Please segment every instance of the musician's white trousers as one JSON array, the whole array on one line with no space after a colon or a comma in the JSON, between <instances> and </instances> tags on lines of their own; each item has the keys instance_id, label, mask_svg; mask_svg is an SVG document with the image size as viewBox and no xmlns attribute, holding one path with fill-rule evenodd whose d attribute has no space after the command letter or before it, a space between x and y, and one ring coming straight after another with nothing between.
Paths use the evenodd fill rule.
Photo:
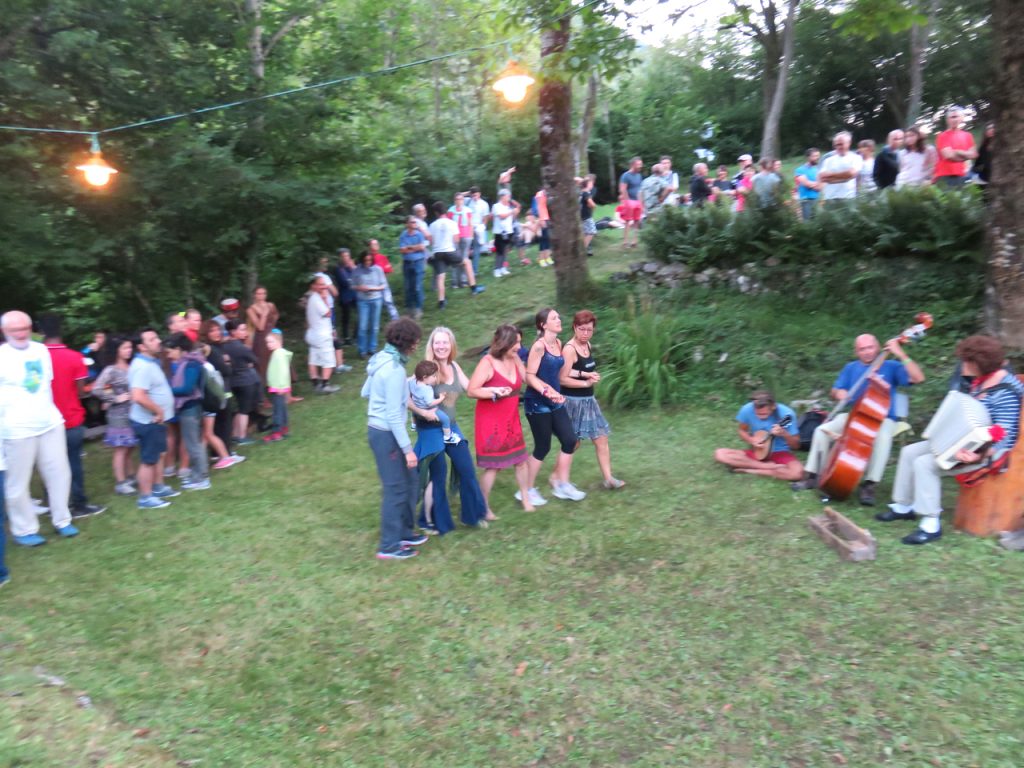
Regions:
<instances>
[{"instance_id":1,"label":"musician's white trousers","mask_svg":"<svg viewBox=\"0 0 1024 768\"><path fill-rule=\"evenodd\" d=\"M927 441L922 441L904 447L900 452L892 497L894 502L912 507L915 513L923 517L938 517L942 511L941 502L941 479L945 476L953 476L977 469L981 464L959 465L948 471L941 470L936 461Z\"/></svg>"},{"instance_id":2,"label":"musician's white trousers","mask_svg":"<svg viewBox=\"0 0 1024 768\"><path fill-rule=\"evenodd\" d=\"M833 444L841 436L849 414L843 413L816 428L812 438L812 442L805 468L808 473L820 474L825 467ZM891 451L896 423L893 419L886 418L881 424L873 445L872 454L863 478L865 480L877 483L882 479Z\"/></svg>"}]
</instances>

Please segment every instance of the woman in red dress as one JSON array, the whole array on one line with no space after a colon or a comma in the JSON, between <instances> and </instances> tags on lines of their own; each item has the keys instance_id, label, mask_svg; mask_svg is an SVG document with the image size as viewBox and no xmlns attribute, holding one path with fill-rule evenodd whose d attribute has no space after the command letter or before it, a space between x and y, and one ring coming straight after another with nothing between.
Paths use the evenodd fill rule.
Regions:
<instances>
[{"instance_id":1,"label":"woman in red dress","mask_svg":"<svg viewBox=\"0 0 1024 768\"><path fill-rule=\"evenodd\" d=\"M523 365L518 355L519 346L519 330L511 325L501 325L496 329L488 354L482 358L470 379L467 394L477 400L474 434L478 465L484 470L480 486L487 504L489 516L493 514L489 504L490 493L499 470L514 466L524 511L534 511L528 492L526 459L527 453L519 413L519 395L525 375Z\"/></svg>"}]
</instances>

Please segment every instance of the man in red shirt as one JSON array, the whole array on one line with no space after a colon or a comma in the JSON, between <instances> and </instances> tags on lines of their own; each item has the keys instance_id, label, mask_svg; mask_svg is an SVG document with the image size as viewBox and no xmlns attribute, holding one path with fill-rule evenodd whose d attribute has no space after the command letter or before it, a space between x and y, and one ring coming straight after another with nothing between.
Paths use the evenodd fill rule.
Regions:
<instances>
[{"instance_id":1,"label":"man in red shirt","mask_svg":"<svg viewBox=\"0 0 1024 768\"><path fill-rule=\"evenodd\" d=\"M976 158L977 152L972 134L960 128L963 121L963 111L961 107L953 106L946 111L947 129L939 134L936 140L936 147L939 157L934 170L934 183L948 189L959 188L965 183L968 171L968 162Z\"/></svg>"},{"instance_id":2,"label":"man in red shirt","mask_svg":"<svg viewBox=\"0 0 1024 768\"><path fill-rule=\"evenodd\" d=\"M40 318L39 326L44 338L43 342L49 351L53 368L52 394L54 402L64 419L66 436L68 459L71 471L70 511L73 520L102 513L107 507L89 504L85 492L85 479L81 457L85 434L84 420L86 411L80 400L87 395L88 370L81 353L65 346L62 341L61 318L55 315L47 315Z\"/></svg>"}]
</instances>

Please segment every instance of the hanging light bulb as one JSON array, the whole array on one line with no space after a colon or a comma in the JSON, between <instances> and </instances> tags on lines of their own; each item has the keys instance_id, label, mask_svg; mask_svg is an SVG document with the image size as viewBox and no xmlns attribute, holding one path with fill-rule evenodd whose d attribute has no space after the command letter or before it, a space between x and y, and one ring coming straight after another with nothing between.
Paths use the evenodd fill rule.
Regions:
<instances>
[{"instance_id":1,"label":"hanging light bulb","mask_svg":"<svg viewBox=\"0 0 1024 768\"><path fill-rule=\"evenodd\" d=\"M82 172L87 183L95 187L104 187L109 181L111 176L118 173L117 169L113 168L103 159L97 134L91 134L91 156L88 161L75 167Z\"/></svg>"},{"instance_id":2,"label":"hanging light bulb","mask_svg":"<svg viewBox=\"0 0 1024 768\"><path fill-rule=\"evenodd\" d=\"M515 104L522 102L525 98L529 87L537 81L522 67L515 60L511 60L492 87L501 94L506 101Z\"/></svg>"}]
</instances>

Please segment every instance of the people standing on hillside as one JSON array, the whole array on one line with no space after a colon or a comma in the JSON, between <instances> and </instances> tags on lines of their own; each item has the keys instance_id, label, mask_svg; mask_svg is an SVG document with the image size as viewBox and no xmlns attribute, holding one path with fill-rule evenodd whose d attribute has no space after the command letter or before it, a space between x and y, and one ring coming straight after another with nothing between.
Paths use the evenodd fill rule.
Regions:
<instances>
[{"instance_id":1,"label":"people standing on hillside","mask_svg":"<svg viewBox=\"0 0 1024 768\"><path fill-rule=\"evenodd\" d=\"M934 168L934 183L946 189L956 189L962 187L967 179L969 162L978 157L973 135L961 127L964 121L963 107L953 106L947 110L946 117L947 128L937 136L935 147L939 157Z\"/></svg>"},{"instance_id":2,"label":"people standing on hillside","mask_svg":"<svg viewBox=\"0 0 1024 768\"><path fill-rule=\"evenodd\" d=\"M639 228L643 209L640 197L640 190L644 180L642 173L643 162L640 156L631 158L628 170L621 175L618 183L620 204L623 210L620 215L625 225L623 247L627 248L636 246L638 239L636 231ZM634 235L632 246L629 241L629 233L632 228Z\"/></svg>"},{"instance_id":3,"label":"people standing on hillside","mask_svg":"<svg viewBox=\"0 0 1024 768\"><path fill-rule=\"evenodd\" d=\"M579 197L581 222L582 226L584 245L588 256L593 256L591 245L592 241L597 231L593 216L593 212L596 205L593 198L593 192L596 181L596 175L589 174L581 181L581 189Z\"/></svg>"},{"instance_id":4,"label":"people standing on hillside","mask_svg":"<svg viewBox=\"0 0 1024 768\"><path fill-rule=\"evenodd\" d=\"M559 440L560 451L549 480L556 498L577 501L584 499L586 495L571 483L568 476L572 455L578 444L571 420L564 406L565 397L560 392L560 375L565 362L559 337L563 325L557 311L549 307L541 310L535 315L535 325L540 336L531 346L526 369L527 390L524 400L525 412L534 440L534 450L527 462L529 471L528 478L530 492L540 495L536 488L536 479L543 462L550 450L553 435ZM537 498L532 498L533 503L538 504Z\"/></svg>"},{"instance_id":5,"label":"people standing on hillside","mask_svg":"<svg viewBox=\"0 0 1024 768\"><path fill-rule=\"evenodd\" d=\"M336 335L343 345L352 345L354 341L354 333L357 329L352 326L358 320L357 307L357 295L353 283L353 275L356 267L349 248L339 248L337 254L338 262L332 271L331 276L338 288L339 293L335 311L335 325Z\"/></svg>"},{"instance_id":6,"label":"people standing on hillside","mask_svg":"<svg viewBox=\"0 0 1024 768\"><path fill-rule=\"evenodd\" d=\"M730 205L735 197L735 193L732 182L728 176L728 168L724 164L717 167L716 178L711 183L713 194L713 199L716 205Z\"/></svg>"},{"instance_id":7,"label":"people standing on hillside","mask_svg":"<svg viewBox=\"0 0 1024 768\"><path fill-rule=\"evenodd\" d=\"M151 328L143 328L133 338L136 354L129 367L129 385L131 389L132 401L129 416L139 446L139 466L137 470L138 508L145 510L164 508L170 505L169 499L181 494L162 482L161 455L167 451L167 421L174 416L174 396L160 362L161 352L161 341L158 334Z\"/></svg>"},{"instance_id":8,"label":"people standing on hillside","mask_svg":"<svg viewBox=\"0 0 1024 768\"><path fill-rule=\"evenodd\" d=\"M733 189L738 190L743 179L746 169L754 166L753 157L749 154L741 154L738 158L738 170L732 180Z\"/></svg>"},{"instance_id":9,"label":"people standing on hillside","mask_svg":"<svg viewBox=\"0 0 1024 768\"><path fill-rule=\"evenodd\" d=\"M447 211L447 215L456 223L459 233L459 239L457 245L457 255L467 262L471 264L472 245L474 239L473 210L466 204L465 195L461 192L457 192L454 196L454 201ZM457 287L466 287L467 283L465 271L457 272L455 283Z\"/></svg>"},{"instance_id":10,"label":"people standing on hillside","mask_svg":"<svg viewBox=\"0 0 1024 768\"><path fill-rule=\"evenodd\" d=\"M263 438L265 443L277 442L288 436L290 430L288 414L288 397L291 391L291 379L290 374L292 353L283 347L283 335L280 329L274 328L267 335L266 343L269 354L269 361L267 373L267 390L271 401L272 413L271 433Z\"/></svg>"},{"instance_id":11,"label":"people standing on hillside","mask_svg":"<svg viewBox=\"0 0 1024 768\"><path fill-rule=\"evenodd\" d=\"M735 196L735 209L736 213L743 212L746 208L748 200L751 197L753 189L753 180L756 169L752 163L744 167L741 180L736 186L734 190Z\"/></svg>"},{"instance_id":12,"label":"people standing on hillside","mask_svg":"<svg viewBox=\"0 0 1024 768\"><path fill-rule=\"evenodd\" d=\"M821 153L817 148L809 148L805 154L805 162L794 171L794 177L797 189L797 195L800 208L801 217L803 221L808 221L815 216L821 192L821 185L818 179L818 165Z\"/></svg>"},{"instance_id":13,"label":"people standing on hillside","mask_svg":"<svg viewBox=\"0 0 1024 768\"><path fill-rule=\"evenodd\" d=\"M480 272L479 261L481 253L488 243L487 226L490 221L490 206L486 200L482 198L480 191L477 186L472 186L469 191L470 197L468 204L473 213L473 224L474 236L471 248L471 258L474 274L479 276Z\"/></svg>"},{"instance_id":14,"label":"people standing on hillside","mask_svg":"<svg viewBox=\"0 0 1024 768\"><path fill-rule=\"evenodd\" d=\"M863 196L877 191L877 186L874 180L875 152L876 145L874 141L870 139L863 139L858 144L857 154L861 157L862 163L861 168L857 176L857 196Z\"/></svg>"},{"instance_id":15,"label":"people standing on hillside","mask_svg":"<svg viewBox=\"0 0 1024 768\"><path fill-rule=\"evenodd\" d=\"M401 318L390 323L385 330L386 345L367 363L367 378L361 393L368 401L368 443L375 460L382 491L380 510L380 539L376 557L382 560L408 559L419 554L415 548L426 542L427 538L414 532L415 510L419 494L418 461L406 428L408 395L405 366L418 345L422 332L413 319Z\"/></svg>"},{"instance_id":16,"label":"people standing on hillside","mask_svg":"<svg viewBox=\"0 0 1024 768\"><path fill-rule=\"evenodd\" d=\"M266 350L266 337L270 330L276 326L279 319L279 314L275 305L267 300L268 293L266 288L258 285L254 290L252 296L252 302L246 311L246 317L251 336L251 346L257 358L257 367L261 380L265 381L267 367L269 356ZM192 339L193 343L198 339Z\"/></svg>"},{"instance_id":17,"label":"people standing on hillside","mask_svg":"<svg viewBox=\"0 0 1024 768\"><path fill-rule=\"evenodd\" d=\"M220 303L221 313L211 318L221 327L222 332L226 332L226 322L233 320L237 320L240 309L240 301L235 298L225 298Z\"/></svg>"},{"instance_id":18,"label":"people standing on hillside","mask_svg":"<svg viewBox=\"0 0 1024 768\"><path fill-rule=\"evenodd\" d=\"M85 387L89 374L81 353L64 345L62 338L62 321L58 316L50 314L40 318L39 326L43 337L43 342L50 354L53 374L52 389L54 401L64 420L66 445L71 477L70 508L72 520L102 513L107 507L89 503L85 487L85 471L82 459L85 436L85 409L81 401L88 395Z\"/></svg>"},{"instance_id":19,"label":"people standing on hillside","mask_svg":"<svg viewBox=\"0 0 1024 768\"><path fill-rule=\"evenodd\" d=\"M458 254L459 230L455 222L447 217L445 205L438 200L433 207L435 219L430 225L430 237L433 256L432 264L434 271L439 310L446 307L446 293L445 289L446 275L449 269L461 269L465 271L471 294L476 295L486 290L485 286L477 283L471 262L467 259L460 259Z\"/></svg>"},{"instance_id":20,"label":"people standing on hillside","mask_svg":"<svg viewBox=\"0 0 1024 768\"><path fill-rule=\"evenodd\" d=\"M46 539L39 534L39 523L29 492L33 469L37 469L43 481L49 501L51 518L55 531L62 537L74 537L79 533L72 523L68 502L71 488L71 470L68 460L64 418L54 402L52 389L53 366L50 354L44 345L31 340L32 320L27 314L13 309L0 316L0 326L7 342L0 347L0 438L3 444L7 463L6 496L11 535L16 544L29 547L45 544Z\"/></svg>"},{"instance_id":21,"label":"people standing on hillside","mask_svg":"<svg viewBox=\"0 0 1024 768\"><path fill-rule=\"evenodd\" d=\"M693 167L693 174L690 180L689 186L690 202L693 207L698 208L703 208L712 195L712 189L707 178L708 170L708 165L702 162L698 162Z\"/></svg>"},{"instance_id":22,"label":"people standing on hillside","mask_svg":"<svg viewBox=\"0 0 1024 768\"><path fill-rule=\"evenodd\" d=\"M679 199L680 181L679 174L672 169L672 158L667 155L662 155L659 162L663 170L663 175L668 189L664 204L671 206L675 206L679 205ZM707 175L707 170L705 165L705 175Z\"/></svg>"},{"instance_id":23,"label":"people standing on hillside","mask_svg":"<svg viewBox=\"0 0 1024 768\"><path fill-rule=\"evenodd\" d=\"M907 129L904 133L904 151L901 156L899 173L896 182L896 188L920 186L930 184L938 157L934 147L928 144L920 127L914 126Z\"/></svg>"},{"instance_id":24,"label":"people standing on hillside","mask_svg":"<svg viewBox=\"0 0 1024 768\"><path fill-rule=\"evenodd\" d=\"M537 217L538 249L537 264L542 267L553 266L551 255L551 224L547 201L546 190L542 188L535 193L530 211Z\"/></svg>"},{"instance_id":25,"label":"people standing on hillside","mask_svg":"<svg viewBox=\"0 0 1024 768\"><path fill-rule=\"evenodd\" d=\"M513 325L501 325L496 329L487 353L481 359L469 380L467 389L469 396L477 400L474 431L477 465L484 470L480 483L486 506L486 520L497 520L490 503L491 492L499 470L514 467L518 488L516 499L521 501L524 511L531 512L547 502L536 490L530 487L527 452L519 412L519 393L525 378L525 372L519 356L519 332Z\"/></svg>"},{"instance_id":26,"label":"people standing on hillside","mask_svg":"<svg viewBox=\"0 0 1024 768\"><path fill-rule=\"evenodd\" d=\"M822 195L826 207L844 204L855 199L857 192L857 181L863 162L859 155L850 151L852 136L848 131L840 131L833 139L833 152L824 159L818 174L818 181L824 184Z\"/></svg>"},{"instance_id":27,"label":"people standing on hillside","mask_svg":"<svg viewBox=\"0 0 1024 768\"><path fill-rule=\"evenodd\" d=\"M371 239L367 241L367 250L373 255L375 264L380 267L385 276L386 281L393 272L393 267L388 257L380 251L379 241L375 239ZM383 309L387 312L390 319L393 320L399 318L399 313L393 299L393 295L389 283L386 282L386 290L383 293Z\"/></svg>"},{"instance_id":28,"label":"people standing on hillside","mask_svg":"<svg viewBox=\"0 0 1024 768\"><path fill-rule=\"evenodd\" d=\"M212 448L218 459L213 465L213 469L226 469L246 459L230 450L233 431L234 398L231 389L232 370L229 357L223 351L224 334L219 324L213 320L205 322L199 339L205 344L204 350L208 365L215 371L225 392L225 396L216 409L204 407L203 427L204 441Z\"/></svg>"},{"instance_id":29,"label":"people standing on hillside","mask_svg":"<svg viewBox=\"0 0 1024 768\"><path fill-rule=\"evenodd\" d=\"M258 421L260 417L258 409L262 400L261 383L257 369L257 360L251 349L244 343L249 336L247 325L243 322L230 321L227 325L229 338L222 346L222 351L230 358L231 372L230 385L235 405L235 412L233 420L233 437L235 444L242 446L252 444L256 441L248 437L248 430L251 421Z\"/></svg>"},{"instance_id":30,"label":"people standing on hillside","mask_svg":"<svg viewBox=\"0 0 1024 768\"><path fill-rule=\"evenodd\" d=\"M104 444L112 449L112 469L115 480L114 490L117 495L133 496L137 492L134 484L129 478L133 477L132 455L138 442L131 427L129 415L131 404L131 394L128 379L128 373L134 350L131 340L123 337L113 337L107 344L113 352L113 361L101 371L94 384L91 393L105 406L107 427L104 434Z\"/></svg>"},{"instance_id":31,"label":"people standing on hillside","mask_svg":"<svg viewBox=\"0 0 1024 768\"><path fill-rule=\"evenodd\" d=\"M588 310L581 310L573 316L573 336L562 348L564 361L559 380L565 400L565 407L578 441L590 439L594 444L598 462L603 478L603 488L616 491L626 484L612 475L609 442L610 426L603 415L594 395L594 386L601 380L591 345L597 321L596 315ZM570 454L567 459L566 480L569 478L574 454Z\"/></svg>"},{"instance_id":32,"label":"people standing on hillside","mask_svg":"<svg viewBox=\"0 0 1024 768\"><path fill-rule=\"evenodd\" d=\"M423 315L424 295L423 282L428 252L428 241L418 227L415 217L407 217L405 228L399 237L399 251L402 257L403 280L405 296L405 308L418 321Z\"/></svg>"},{"instance_id":33,"label":"people standing on hillside","mask_svg":"<svg viewBox=\"0 0 1024 768\"><path fill-rule=\"evenodd\" d=\"M641 187L640 194L643 216L649 217L660 211L668 194L668 186L665 180L663 169L659 163L651 167L651 174L643 180Z\"/></svg>"},{"instance_id":34,"label":"people standing on hillside","mask_svg":"<svg viewBox=\"0 0 1024 768\"><path fill-rule=\"evenodd\" d=\"M386 279L381 268L374 263L373 256L367 251L362 254L360 261L353 274L353 285L357 293L358 320L358 351L361 359L368 359L376 350L381 311L383 304L383 293L386 289Z\"/></svg>"},{"instance_id":35,"label":"people standing on hillside","mask_svg":"<svg viewBox=\"0 0 1024 768\"><path fill-rule=\"evenodd\" d=\"M759 163L759 169L752 179L752 190L757 207L762 209L773 208L781 204L780 195L781 178L774 172L774 161L770 158L762 158Z\"/></svg>"},{"instance_id":36,"label":"people standing on hillside","mask_svg":"<svg viewBox=\"0 0 1024 768\"><path fill-rule=\"evenodd\" d=\"M904 131L896 129L888 134L886 145L875 159L873 170L873 179L877 189L881 190L894 186L899 173L901 156L903 151Z\"/></svg>"},{"instance_id":37,"label":"people standing on hillside","mask_svg":"<svg viewBox=\"0 0 1024 768\"><path fill-rule=\"evenodd\" d=\"M337 359L335 355L332 294L324 274L315 274L310 284L310 291L306 304L306 324L305 341L309 348L308 359L309 376L313 384L314 392L318 394L329 394L339 391L339 386L329 384L336 367Z\"/></svg>"},{"instance_id":38,"label":"people standing on hillside","mask_svg":"<svg viewBox=\"0 0 1024 768\"><path fill-rule=\"evenodd\" d=\"M508 252L514 240L514 225L520 211L519 204L512 200L510 190L502 189L499 193L498 200L491 209L491 217L494 239L494 277L499 278L509 274L508 269L504 267Z\"/></svg>"},{"instance_id":39,"label":"people standing on hillside","mask_svg":"<svg viewBox=\"0 0 1024 768\"><path fill-rule=\"evenodd\" d=\"M170 382L181 439L189 458L190 474L181 484L181 489L192 491L210 489L208 473L208 453L202 441L202 420L203 382L205 359L200 352L194 349L192 343L184 333L174 334L164 342L163 347L171 368Z\"/></svg>"}]
</instances>

